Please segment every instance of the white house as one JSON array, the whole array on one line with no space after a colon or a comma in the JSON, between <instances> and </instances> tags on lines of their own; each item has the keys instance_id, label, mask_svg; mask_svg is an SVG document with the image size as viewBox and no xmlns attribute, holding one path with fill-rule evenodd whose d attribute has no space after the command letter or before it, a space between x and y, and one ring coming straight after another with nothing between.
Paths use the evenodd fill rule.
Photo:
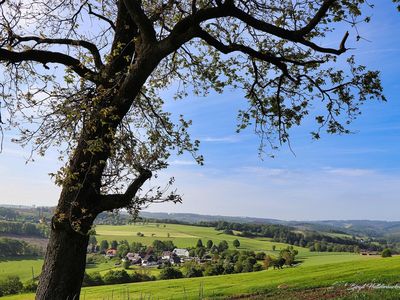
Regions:
<instances>
[{"instance_id":1,"label":"white house","mask_svg":"<svg viewBox=\"0 0 400 300\"><path fill-rule=\"evenodd\" d=\"M173 251L174 254L180 257L189 257L189 251L187 249L175 248Z\"/></svg>"},{"instance_id":2,"label":"white house","mask_svg":"<svg viewBox=\"0 0 400 300\"><path fill-rule=\"evenodd\" d=\"M170 251L164 251L162 254L161 259L163 260L167 260L171 259L171 258L174 254Z\"/></svg>"}]
</instances>

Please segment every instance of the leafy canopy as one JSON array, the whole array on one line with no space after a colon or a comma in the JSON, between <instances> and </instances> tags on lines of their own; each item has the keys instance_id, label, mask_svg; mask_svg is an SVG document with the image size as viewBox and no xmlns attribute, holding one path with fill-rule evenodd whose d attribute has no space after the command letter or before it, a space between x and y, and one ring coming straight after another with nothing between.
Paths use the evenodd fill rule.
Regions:
<instances>
[{"instance_id":1,"label":"leafy canopy","mask_svg":"<svg viewBox=\"0 0 400 300\"><path fill-rule=\"evenodd\" d=\"M204 160L198 153L199 141L191 141L187 130L191 123L182 117L175 121L163 108L164 100L159 96L165 89L174 90L175 99L184 98L190 93L206 96L211 90L222 93L228 88L243 89L248 106L238 113L238 132L250 126L261 139L261 152L267 145L274 148L281 143L289 142L289 129L300 125L306 116L311 114L317 105L325 108L312 116L317 124L313 137L318 139L323 128L329 133L348 133L347 125L360 114L360 106L365 100L376 99L384 100L379 73L357 65L353 56L346 56L345 65L336 63L337 57L348 51L346 43L354 32L351 27L370 18L362 13L370 5L363 0L344 1L326 0L322 1L260 0L163 1L69 0L42 1L2 0L0 8L0 61L3 72L0 84L1 88L3 127L20 129L20 137L14 141L23 145L32 144L32 151L44 155L49 147L57 147L61 160L67 157L71 159L55 176L57 183L67 187L72 181L79 190L90 176L94 187L104 193L120 193L126 189L125 195L131 199L139 188L129 184L146 170L154 172L167 166L167 160L171 153L190 152L200 164ZM165 190L159 188L143 202L136 196L138 206L159 199ZM350 33L334 29L337 23L350 24ZM81 145L83 150L82 159L75 164L73 159ZM323 46L328 38L337 42L336 48ZM114 205L105 205L103 209L117 208L128 203L124 201ZM166 200L181 201L172 193ZM146 172L144 180L151 176Z\"/></svg>"}]
</instances>

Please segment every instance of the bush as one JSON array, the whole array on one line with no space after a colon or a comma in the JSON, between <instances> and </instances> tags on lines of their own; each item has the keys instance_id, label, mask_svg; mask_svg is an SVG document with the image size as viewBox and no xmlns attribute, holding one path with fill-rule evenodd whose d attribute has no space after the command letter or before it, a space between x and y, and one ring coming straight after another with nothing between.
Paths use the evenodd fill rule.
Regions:
<instances>
[{"instance_id":1,"label":"bush","mask_svg":"<svg viewBox=\"0 0 400 300\"><path fill-rule=\"evenodd\" d=\"M87 255L86 264L98 264L106 262L106 257L105 259L104 255L98 254L89 254Z\"/></svg>"},{"instance_id":2,"label":"bush","mask_svg":"<svg viewBox=\"0 0 400 300\"><path fill-rule=\"evenodd\" d=\"M168 268L164 268L160 273L160 279L164 280L165 279L173 279L182 278L183 276L182 272L179 270L175 268L171 267L166 267Z\"/></svg>"},{"instance_id":3,"label":"bush","mask_svg":"<svg viewBox=\"0 0 400 300\"><path fill-rule=\"evenodd\" d=\"M33 280L28 280L30 281L26 282L23 288L23 291L26 292L36 292L38 285L38 283L37 282Z\"/></svg>"},{"instance_id":4,"label":"bush","mask_svg":"<svg viewBox=\"0 0 400 300\"><path fill-rule=\"evenodd\" d=\"M104 282L100 274L97 272L90 274L88 274L85 272L82 284L82 286L92 286L103 285L104 283Z\"/></svg>"},{"instance_id":5,"label":"bush","mask_svg":"<svg viewBox=\"0 0 400 300\"><path fill-rule=\"evenodd\" d=\"M385 258L387 257L391 257L392 255L392 253L390 249L388 248L387 248L383 250L381 254L381 256Z\"/></svg>"},{"instance_id":6,"label":"bush","mask_svg":"<svg viewBox=\"0 0 400 300\"><path fill-rule=\"evenodd\" d=\"M255 255L256 260L264 260L266 256L267 255L263 252L260 252L256 253L256 257Z\"/></svg>"},{"instance_id":7,"label":"bush","mask_svg":"<svg viewBox=\"0 0 400 300\"><path fill-rule=\"evenodd\" d=\"M4 280L0 281L0 296L16 294L21 292L23 288L23 285L18 276L9 276Z\"/></svg>"},{"instance_id":8,"label":"bush","mask_svg":"<svg viewBox=\"0 0 400 300\"><path fill-rule=\"evenodd\" d=\"M130 261L126 259L127 260L123 260L122 265L124 269L129 269L130 265L131 265Z\"/></svg>"},{"instance_id":9,"label":"bush","mask_svg":"<svg viewBox=\"0 0 400 300\"><path fill-rule=\"evenodd\" d=\"M148 274L141 273L135 272L134 273L130 275L131 279L131 282L136 282L151 281L157 279L153 276L151 276Z\"/></svg>"},{"instance_id":10,"label":"bush","mask_svg":"<svg viewBox=\"0 0 400 300\"><path fill-rule=\"evenodd\" d=\"M201 266L198 264L194 262L186 262L183 267L184 271L185 277L191 278L196 277L201 277L203 276L203 272Z\"/></svg>"},{"instance_id":11,"label":"bush","mask_svg":"<svg viewBox=\"0 0 400 300\"><path fill-rule=\"evenodd\" d=\"M115 270L111 270L105 274L103 278L104 283L107 284L127 283L131 281L131 279L128 273L124 270L120 270L114 271Z\"/></svg>"}]
</instances>

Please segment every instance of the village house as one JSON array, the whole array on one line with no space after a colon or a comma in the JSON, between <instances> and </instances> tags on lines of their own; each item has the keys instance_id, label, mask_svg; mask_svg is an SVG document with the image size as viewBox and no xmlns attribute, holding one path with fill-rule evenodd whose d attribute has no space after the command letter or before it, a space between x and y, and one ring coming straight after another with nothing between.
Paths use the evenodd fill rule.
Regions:
<instances>
[{"instance_id":1,"label":"village house","mask_svg":"<svg viewBox=\"0 0 400 300\"><path fill-rule=\"evenodd\" d=\"M113 248L109 248L108 250L107 248L106 255L108 257L115 257L117 254L117 250Z\"/></svg>"},{"instance_id":2,"label":"village house","mask_svg":"<svg viewBox=\"0 0 400 300\"><path fill-rule=\"evenodd\" d=\"M141 256L137 253L127 253L126 258L128 260L129 260L131 265L137 264L141 264L142 263L142 259Z\"/></svg>"},{"instance_id":3,"label":"village house","mask_svg":"<svg viewBox=\"0 0 400 300\"><path fill-rule=\"evenodd\" d=\"M156 256L152 247L149 247L146 252L146 253L142 258L141 262L142 266L149 266L156 265L158 260Z\"/></svg>"},{"instance_id":4,"label":"village house","mask_svg":"<svg viewBox=\"0 0 400 300\"><path fill-rule=\"evenodd\" d=\"M164 260L170 260L174 254L172 253L174 252L168 251L163 251L162 254L161 259Z\"/></svg>"},{"instance_id":5,"label":"village house","mask_svg":"<svg viewBox=\"0 0 400 300\"><path fill-rule=\"evenodd\" d=\"M189 257L189 251L186 249L179 248L175 248L173 251L174 254L180 257Z\"/></svg>"}]
</instances>

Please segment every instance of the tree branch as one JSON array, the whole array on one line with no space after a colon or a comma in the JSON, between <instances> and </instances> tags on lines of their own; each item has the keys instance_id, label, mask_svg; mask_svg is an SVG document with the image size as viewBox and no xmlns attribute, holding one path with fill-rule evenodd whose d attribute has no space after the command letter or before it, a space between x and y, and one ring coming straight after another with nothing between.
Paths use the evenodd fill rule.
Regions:
<instances>
[{"instance_id":1,"label":"tree branch","mask_svg":"<svg viewBox=\"0 0 400 300\"><path fill-rule=\"evenodd\" d=\"M142 169L139 173L138 177L129 185L124 194L120 194L102 195L100 199L101 199L100 204L98 208L99 212L112 210L117 209L128 206L129 202L133 199L138 191L147 180L152 177L152 172L148 170Z\"/></svg>"},{"instance_id":2,"label":"tree branch","mask_svg":"<svg viewBox=\"0 0 400 300\"><path fill-rule=\"evenodd\" d=\"M156 42L156 33L153 26L151 21L146 15L142 9L140 1L134 0L123 0L124 3L131 17L139 29L142 40L149 43L152 43Z\"/></svg>"},{"instance_id":3,"label":"tree branch","mask_svg":"<svg viewBox=\"0 0 400 300\"><path fill-rule=\"evenodd\" d=\"M103 65L99 51L96 45L90 42L82 40L64 39L58 39L42 38L34 36L15 36L18 42L34 41L39 44L55 44L75 46L80 46L85 48L90 51L94 59L95 64L96 68L100 69Z\"/></svg>"},{"instance_id":4,"label":"tree branch","mask_svg":"<svg viewBox=\"0 0 400 300\"><path fill-rule=\"evenodd\" d=\"M308 25L297 31L288 30L265 22L261 20L257 19L241 10L233 5L229 6L227 10L227 15L238 18L240 20L253 28L261 31L293 42L302 44L309 47L314 50L320 52L334 54L339 55L345 52L346 48L344 47L344 43L347 38L348 34L347 32L344 39L343 39L339 49L327 48L319 46L312 42L305 39L304 35L310 32L318 23L325 14L330 7L335 1L328 0L323 3L320 9Z\"/></svg>"},{"instance_id":5,"label":"tree branch","mask_svg":"<svg viewBox=\"0 0 400 300\"><path fill-rule=\"evenodd\" d=\"M62 64L70 68L80 76L91 81L95 83L98 82L97 78L97 74L91 70L83 66L80 61L70 56L58 52L54 52L41 50L29 50L21 52L16 52L0 48L0 61L4 61L10 63L17 63L27 61L33 61L41 63L45 65L48 63L55 63Z\"/></svg>"},{"instance_id":6,"label":"tree branch","mask_svg":"<svg viewBox=\"0 0 400 300\"><path fill-rule=\"evenodd\" d=\"M225 54L226 54L238 51L248 55L251 57L256 58L263 61L268 62L274 65L280 69L283 73L287 77L294 81L294 78L291 77L288 71L287 66L281 59L269 53L265 52L260 52L249 47L244 45L238 44L232 44L226 45L224 44L208 33L200 28L198 28L197 31L198 37L206 41L209 45L214 47L218 50Z\"/></svg>"},{"instance_id":7,"label":"tree branch","mask_svg":"<svg viewBox=\"0 0 400 300\"><path fill-rule=\"evenodd\" d=\"M300 29L296 31L296 34L303 36L311 32L320 22L326 15L331 6L337 1L335 0L325 0L315 15L309 22L307 25Z\"/></svg>"},{"instance_id":8,"label":"tree branch","mask_svg":"<svg viewBox=\"0 0 400 300\"><path fill-rule=\"evenodd\" d=\"M114 23L111 20L100 14L93 12L92 8L90 4L88 4L89 11L87 12L92 15L93 15L102 20L108 23L113 30L116 31L116 27Z\"/></svg>"},{"instance_id":9,"label":"tree branch","mask_svg":"<svg viewBox=\"0 0 400 300\"><path fill-rule=\"evenodd\" d=\"M234 17L255 29L295 43L299 43L319 52L334 54L339 55L346 51L344 44L348 36L348 32L340 45L339 49L327 48L321 47L303 37L314 29L325 15L335 0L326 0L308 24L299 30L295 31L282 28L258 19L236 7L232 1L226 1L217 7L206 8L198 10L193 14L179 21L172 30L170 35L159 44L162 48L170 53L176 50L182 44L193 37L191 35L201 23L215 18Z\"/></svg>"}]
</instances>

